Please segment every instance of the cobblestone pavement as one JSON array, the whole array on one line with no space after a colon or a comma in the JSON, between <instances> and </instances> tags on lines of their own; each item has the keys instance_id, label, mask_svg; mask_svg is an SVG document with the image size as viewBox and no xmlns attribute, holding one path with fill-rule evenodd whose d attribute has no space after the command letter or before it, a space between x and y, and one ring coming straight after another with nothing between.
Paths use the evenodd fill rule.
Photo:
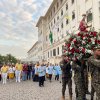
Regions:
<instances>
[{"instance_id":1,"label":"cobblestone pavement","mask_svg":"<svg viewBox=\"0 0 100 100\"><path fill-rule=\"evenodd\" d=\"M53 80L51 83L48 81L45 82L45 86L43 87L39 87L37 82L33 82L32 80L30 81L23 81L20 83L16 83L15 80L13 80L9 82L9 80L6 85L3 85L1 81L0 84L0 100L61 100L61 83L58 82ZM68 100L68 91L66 91L66 100ZM75 94L73 89L73 91L74 95L73 100L75 100ZM88 100L90 100L90 98L88 95ZM73 88L74 90L74 86L73 84Z\"/></svg>"}]
</instances>

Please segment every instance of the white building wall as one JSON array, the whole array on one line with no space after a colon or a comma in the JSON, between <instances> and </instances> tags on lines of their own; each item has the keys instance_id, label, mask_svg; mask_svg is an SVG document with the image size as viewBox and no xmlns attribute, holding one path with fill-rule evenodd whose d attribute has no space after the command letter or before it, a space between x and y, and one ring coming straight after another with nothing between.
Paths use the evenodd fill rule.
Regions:
<instances>
[{"instance_id":1,"label":"white building wall","mask_svg":"<svg viewBox=\"0 0 100 100\"><path fill-rule=\"evenodd\" d=\"M38 37L39 44L38 48L41 48L42 46L42 50L40 51L38 51L38 56L42 56L43 57L38 60L42 60L43 59L48 61L46 62L54 63L58 63L56 62L60 63L58 62L62 59L60 58L62 54L62 45L64 44L64 40L67 39L67 33L66 35L67 31L69 33L74 33L78 32L78 30L79 24L82 18L82 14L87 14L85 13L91 9L91 11L93 14L93 18L92 22L89 22L88 24L93 26L97 32L98 30L99 32L100 26L100 0L73 0L75 1L73 5L72 2L72 0L63 0L63 2L61 5L60 0L54 0L53 3L54 3L49 11L44 17L42 20L42 22L39 22L38 29L39 34ZM51 30L53 34L53 38L54 40L52 45L50 44L49 37L50 30ZM59 47L59 55L56 55L54 58L53 55L53 49L56 49L56 52L58 47ZM75 13L75 19L72 20L72 11L76 12ZM58 11L56 7L58 1L59 2L59 6ZM69 23L70 24L66 24L66 20L68 17ZM54 15L53 9L55 5L55 9L56 11ZM51 16L51 10L52 12L52 17L53 18L49 19L50 14ZM66 5L68 2L68 10L66 10ZM63 14L61 17L61 10L63 10ZM50 51L52 51L52 58L50 55ZM63 23L63 28L61 28L61 24ZM59 16L59 20L57 20L57 16ZM42 30L42 34L40 36L40 34ZM59 32L57 31L58 29L59 27ZM54 22L54 18L55 20L55 25ZM49 58L48 55L48 51L49 53ZM52 27L51 25L52 22Z\"/></svg>"},{"instance_id":2,"label":"white building wall","mask_svg":"<svg viewBox=\"0 0 100 100\"><path fill-rule=\"evenodd\" d=\"M65 0L66 2L64 4L52 19L49 23L49 26L51 26L51 21L53 24L53 26L50 28L53 34L53 37L55 41L54 43L58 42L58 41L62 41L62 34L65 38L67 30L70 33L78 32L78 30L79 24L82 18L82 14L86 14L86 12L90 9L92 9L93 17L93 21L88 23L90 26L92 23L93 28L94 26L97 31L98 31L100 27L99 28L100 22L99 24L100 20L99 22L100 18L99 17L100 15L98 15L99 13L99 6L98 6L99 4L97 0L75 0L75 3L73 4L72 5L71 0ZM57 44L57 46L52 46L51 48L49 44L48 47L51 49L46 48L48 49L46 53L45 51L45 55L48 55L48 51L49 52L54 49L58 49L56 48L59 47L59 55L56 56L61 56L62 54L62 46L64 43L64 42L60 44ZM69 23L70 24L66 25L66 18L67 14L69 18ZM75 18L76 19L72 20L72 11L76 12L75 13ZM66 12L66 3L68 3L68 9ZM50 58L49 56L48 61L50 61L50 59L51 59L53 63L54 63L51 56ZM61 11L63 8L63 16L61 16ZM63 25L64 27L62 30L61 25L63 21ZM59 19L57 22L57 17L59 14ZM54 19L56 19L56 23L54 24ZM59 32L57 32L58 26L59 28ZM53 59L55 60L54 57ZM60 0L56 0L58 1ZM58 39L59 37L59 40Z\"/></svg>"}]
</instances>

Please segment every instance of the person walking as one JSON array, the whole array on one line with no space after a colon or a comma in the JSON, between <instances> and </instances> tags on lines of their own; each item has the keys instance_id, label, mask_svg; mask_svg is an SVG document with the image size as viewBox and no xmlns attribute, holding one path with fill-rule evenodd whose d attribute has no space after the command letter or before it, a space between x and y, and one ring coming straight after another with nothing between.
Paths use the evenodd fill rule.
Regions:
<instances>
[{"instance_id":1,"label":"person walking","mask_svg":"<svg viewBox=\"0 0 100 100\"><path fill-rule=\"evenodd\" d=\"M57 76L57 80L60 81L61 84L61 77L62 73L61 68L58 64L56 64Z\"/></svg>"},{"instance_id":2,"label":"person walking","mask_svg":"<svg viewBox=\"0 0 100 100\"><path fill-rule=\"evenodd\" d=\"M48 67L48 71L49 77L50 83L52 79L53 69L54 71L54 67L51 63Z\"/></svg>"},{"instance_id":3,"label":"person walking","mask_svg":"<svg viewBox=\"0 0 100 100\"><path fill-rule=\"evenodd\" d=\"M46 80L46 66L47 65L43 64L44 71L43 74L43 78L45 82Z\"/></svg>"},{"instance_id":4,"label":"person walking","mask_svg":"<svg viewBox=\"0 0 100 100\"><path fill-rule=\"evenodd\" d=\"M8 67L5 63L1 68L2 77L3 83L4 84L8 83L7 82L7 79Z\"/></svg>"},{"instance_id":5,"label":"person walking","mask_svg":"<svg viewBox=\"0 0 100 100\"><path fill-rule=\"evenodd\" d=\"M62 71L62 100L65 100L65 96L66 86L68 83L69 95L69 100L72 100L72 74L70 62L66 61L66 58L63 54L62 56L62 62L61 60L60 64Z\"/></svg>"},{"instance_id":6,"label":"person walking","mask_svg":"<svg viewBox=\"0 0 100 100\"><path fill-rule=\"evenodd\" d=\"M48 63L46 66L46 78L48 79L49 78L48 69Z\"/></svg>"},{"instance_id":7,"label":"person walking","mask_svg":"<svg viewBox=\"0 0 100 100\"><path fill-rule=\"evenodd\" d=\"M59 81L61 84L62 80L62 73L61 66L57 64L57 72L59 76Z\"/></svg>"},{"instance_id":8,"label":"person walking","mask_svg":"<svg viewBox=\"0 0 100 100\"><path fill-rule=\"evenodd\" d=\"M1 69L0 71L0 82L1 80Z\"/></svg>"},{"instance_id":9,"label":"person walking","mask_svg":"<svg viewBox=\"0 0 100 100\"><path fill-rule=\"evenodd\" d=\"M55 76L55 80L58 80L57 68L56 63L54 67L53 70L54 68L53 72Z\"/></svg>"},{"instance_id":10,"label":"person walking","mask_svg":"<svg viewBox=\"0 0 100 100\"><path fill-rule=\"evenodd\" d=\"M39 81L39 86L41 86L39 87L44 86L44 81L45 69L43 64L41 64L38 68Z\"/></svg>"},{"instance_id":11,"label":"person walking","mask_svg":"<svg viewBox=\"0 0 100 100\"><path fill-rule=\"evenodd\" d=\"M32 79L34 82L35 70L35 64L32 64Z\"/></svg>"},{"instance_id":12,"label":"person walking","mask_svg":"<svg viewBox=\"0 0 100 100\"><path fill-rule=\"evenodd\" d=\"M13 79L14 77L14 70L12 64L9 65L8 73L9 79Z\"/></svg>"},{"instance_id":13,"label":"person walking","mask_svg":"<svg viewBox=\"0 0 100 100\"><path fill-rule=\"evenodd\" d=\"M28 65L27 64L23 64L22 73L22 80L25 81L26 81L27 77L27 72L28 68L27 67Z\"/></svg>"},{"instance_id":14,"label":"person walking","mask_svg":"<svg viewBox=\"0 0 100 100\"><path fill-rule=\"evenodd\" d=\"M38 61L37 64L36 63L34 70L35 68L35 73L33 81L36 82L40 81L39 80L38 72L38 68L40 65Z\"/></svg>"},{"instance_id":15,"label":"person walking","mask_svg":"<svg viewBox=\"0 0 100 100\"><path fill-rule=\"evenodd\" d=\"M32 64L28 64L27 69L27 80L30 80L31 79L32 73L31 74L32 70Z\"/></svg>"},{"instance_id":16,"label":"person walking","mask_svg":"<svg viewBox=\"0 0 100 100\"><path fill-rule=\"evenodd\" d=\"M23 66L19 60L17 64L16 62L15 69L16 82L21 82L21 81L20 78L21 80L21 75L23 67Z\"/></svg>"},{"instance_id":17,"label":"person walking","mask_svg":"<svg viewBox=\"0 0 100 100\"><path fill-rule=\"evenodd\" d=\"M88 63L90 70L91 76L91 80L92 92L93 92L91 96L91 100L95 100L93 98L94 92L96 92L96 100L100 100L100 46L96 46L98 47L95 47L93 52L93 56L92 56L88 59Z\"/></svg>"}]
</instances>

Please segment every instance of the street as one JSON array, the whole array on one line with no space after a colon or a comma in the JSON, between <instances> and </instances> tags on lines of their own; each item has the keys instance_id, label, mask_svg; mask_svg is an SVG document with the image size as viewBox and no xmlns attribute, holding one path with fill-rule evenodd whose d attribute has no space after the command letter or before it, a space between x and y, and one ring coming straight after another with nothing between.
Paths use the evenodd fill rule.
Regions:
<instances>
[{"instance_id":1,"label":"street","mask_svg":"<svg viewBox=\"0 0 100 100\"><path fill-rule=\"evenodd\" d=\"M32 80L28 81L21 81L21 83L16 83L15 80L10 80L12 81L8 81L6 85L3 85L0 81L0 100L61 100L61 90L62 84L57 81L54 81L54 79L51 83L47 80L46 82L45 80L45 86L43 87L39 87L37 82L33 82ZM75 100L74 86L74 82L73 85L73 100ZM70 100L68 98L68 89L66 92L66 100ZM88 100L90 100L90 96L89 95L87 96Z\"/></svg>"}]
</instances>

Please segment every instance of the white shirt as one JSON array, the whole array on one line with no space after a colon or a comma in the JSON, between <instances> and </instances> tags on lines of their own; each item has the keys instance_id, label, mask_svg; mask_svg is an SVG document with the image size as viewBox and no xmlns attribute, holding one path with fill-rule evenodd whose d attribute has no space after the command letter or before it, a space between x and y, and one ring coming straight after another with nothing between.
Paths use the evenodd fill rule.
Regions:
<instances>
[{"instance_id":1,"label":"white shirt","mask_svg":"<svg viewBox=\"0 0 100 100\"><path fill-rule=\"evenodd\" d=\"M48 69L48 74L53 74L53 66L49 66Z\"/></svg>"},{"instance_id":2,"label":"white shirt","mask_svg":"<svg viewBox=\"0 0 100 100\"><path fill-rule=\"evenodd\" d=\"M9 73L14 73L14 71L12 67L9 67L8 72Z\"/></svg>"},{"instance_id":3,"label":"white shirt","mask_svg":"<svg viewBox=\"0 0 100 100\"><path fill-rule=\"evenodd\" d=\"M45 75L45 73L44 66L39 66L38 69L38 73L40 77Z\"/></svg>"}]
</instances>

